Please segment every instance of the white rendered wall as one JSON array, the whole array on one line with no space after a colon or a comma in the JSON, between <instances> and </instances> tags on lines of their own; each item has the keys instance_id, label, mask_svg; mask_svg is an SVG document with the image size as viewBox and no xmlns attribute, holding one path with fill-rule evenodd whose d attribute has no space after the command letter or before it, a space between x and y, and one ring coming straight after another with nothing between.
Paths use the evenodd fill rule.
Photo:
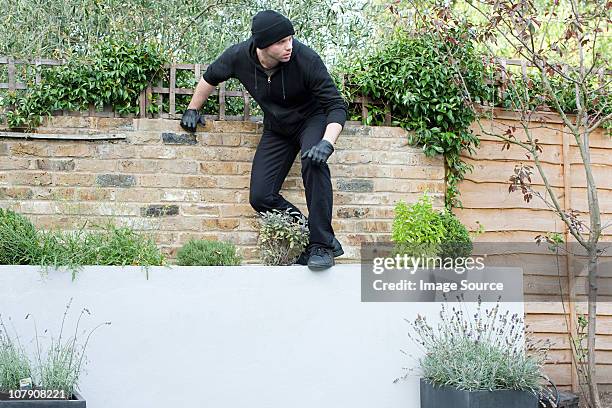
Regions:
<instances>
[{"instance_id":1,"label":"white rendered wall","mask_svg":"<svg viewBox=\"0 0 612 408\"><path fill-rule=\"evenodd\" d=\"M234 407L265 408L338 408L419 408L418 370L407 380L394 384L393 380L404 373L401 367L415 367L417 362L408 358L399 350L416 351L406 334L409 326L403 319L413 320L419 312L435 323L439 309L439 303L361 303L360 298L360 266L342 264L322 272L311 272L305 267L265 267L259 266L150 268L148 281L140 267L86 267L73 283L68 272L52 271L43 279L37 267L0 266L0 312L5 322L9 316L27 348L33 348L33 321L23 319L28 313L35 317L40 332L47 328L57 336L65 307L70 298L74 298L67 328L71 333L80 310L86 306L93 315L84 319L82 326L88 329L105 320L113 323L95 332L88 347L88 366L79 386L89 408ZM523 303L516 302L502 305L514 312L523 314Z\"/></svg>"}]
</instances>

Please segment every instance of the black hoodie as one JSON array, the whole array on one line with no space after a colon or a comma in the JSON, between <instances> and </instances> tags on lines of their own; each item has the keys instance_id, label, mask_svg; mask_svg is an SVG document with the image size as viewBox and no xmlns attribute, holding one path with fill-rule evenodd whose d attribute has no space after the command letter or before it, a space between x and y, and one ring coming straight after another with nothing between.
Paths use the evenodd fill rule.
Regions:
<instances>
[{"instance_id":1,"label":"black hoodie","mask_svg":"<svg viewBox=\"0 0 612 408\"><path fill-rule=\"evenodd\" d=\"M306 119L318 113L326 113L328 123L337 123L344 127L347 115L347 106L336 87L319 55L308 46L294 39L290 61L279 63L278 68L269 78L266 74L257 57L253 38L249 39L228 48L209 66L203 75L204 80L214 86L230 78L237 78L264 111L264 127L285 135L292 135Z\"/></svg>"}]
</instances>

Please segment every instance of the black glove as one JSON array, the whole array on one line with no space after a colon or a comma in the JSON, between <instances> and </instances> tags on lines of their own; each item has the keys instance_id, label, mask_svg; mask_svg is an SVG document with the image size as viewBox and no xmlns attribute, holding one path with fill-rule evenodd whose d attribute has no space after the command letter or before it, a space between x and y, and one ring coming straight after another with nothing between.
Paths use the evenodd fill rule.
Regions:
<instances>
[{"instance_id":1,"label":"black glove","mask_svg":"<svg viewBox=\"0 0 612 408\"><path fill-rule=\"evenodd\" d=\"M309 158L313 164L317 165L321 165L326 163L331 154L334 152L334 148L332 144L323 138L322 140L317 143L317 144L306 151L302 154L301 158L304 159Z\"/></svg>"},{"instance_id":2,"label":"black glove","mask_svg":"<svg viewBox=\"0 0 612 408\"><path fill-rule=\"evenodd\" d=\"M196 109L187 109L182 116L181 122L180 124L182 128L190 132L195 132L197 128L197 124L200 123L204 126L205 122L204 116L200 115Z\"/></svg>"}]
</instances>

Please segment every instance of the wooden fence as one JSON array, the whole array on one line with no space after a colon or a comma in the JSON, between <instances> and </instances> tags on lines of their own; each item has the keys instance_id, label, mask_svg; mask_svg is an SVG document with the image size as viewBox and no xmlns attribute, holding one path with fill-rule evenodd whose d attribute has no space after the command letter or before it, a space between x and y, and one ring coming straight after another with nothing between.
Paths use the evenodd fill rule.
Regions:
<instances>
[{"instance_id":1,"label":"wooden fence","mask_svg":"<svg viewBox=\"0 0 612 408\"><path fill-rule=\"evenodd\" d=\"M208 64L184 64L175 63L163 65L163 69L169 74L169 83L166 88L161 79L156 85L150 84L139 95L139 118L150 117L175 119L181 117L176 111L176 95L193 95L195 88L181 88L176 86L177 71L181 70L192 71L196 84L207 68ZM211 96L217 96L219 104L219 115L206 115L206 119L246 121L252 120L257 121L261 120L261 116L252 116L250 110L251 95L243 88L239 90L226 90L226 83L221 83ZM16 70L17 65L33 65L36 71L34 83L38 84L41 80L41 68L48 66L54 66L63 65L66 61L37 58L33 60L20 60L5 56L0 58L0 67L5 64L8 68L8 82L0 82L0 89L6 89L10 91L23 90L27 89L27 84L17 81ZM116 117L125 116L114 112L108 108L101 112L96 111L91 104L88 111L80 113L61 111L54 114L62 115L109 116ZM226 115L228 98L241 98L244 102L243 115ZM362 117L367 118L368 112L368 104L376 104L376 102L367 97L357 97L352 102L361 106ZM157 95L156 102L158 109L156 115L147 114L148 109L153 103L154 95ZM168 111L164 113L163 106L164 98L168 98ZM391 125L391 116L390 111L385 117L385 124Z\"/></svg>"},{"instance_id":2,"label":"wooden fence","mask_svg":"<svg viewBox=\"0 0 612 408\"><path fill-rule=\"evenodd\" d=\"M534 242L535 236L553 232L561 234L566 242L577 245L563 221L537 197L526 203L520 191L508 192L509 179L514 173L514 167L520 163L534 166L532 158L527 158L523 149L517 146L504 150L504 142L490 133L503 135L510 126L521 130L520 118L516 113L501 109L493 109L493 120L486 119L481 121L485 134L477 123L472 124L472 129L482 142L474 154L463 154L463 159L474 168L459 185L463 207L453 210L469 230L476 230L481 226L485 232L477 237L478 242L497 243L505 250L488 257L488 262L523 267L525 308L526 320L537 338L552 341L551 361L546 366L546 371L560 388L579 390L579 380L576 374L577 363L571 358L571 345L567 333L578 333L578 316L586 313L586 270L574 267L578 259L563 252L558 258L543 245L537 246ZM538 138L542 149L540 161L548 180L564 210L577 210L581 220L588 222L589 213L584 165L578 148L572 134L564 125L559 115L551 112L538 112L528 127L533 138ZM596 346L598 381L602 388L612 391L612 276L610 272L611 253L609 249L600 260L597 335ZM591 135L589 143L593 176L597 184L603 225L612 220L612 180L611 173L612 141L606 129L599 128ZM532 177L534 189L546 196L542 178L535 173ZM612 246L612 228L607 228L601 235L602 246ZM519 130L516 136L520 140L526 139L524 131Z\"/></svg>"},{"instance_id":3,"label":"wooden fence","mask_svg":"<svg viewBox=\"0 0 612 408\"><path fill-rule=\"evenodd\" d=\"M176 95L193 95L195 88L181 88L176 86L177 72L182 70L191 71L197 84L208 66L207 64L187 64L173 63L164 65L163 69L168 73L169 83L166 88L161 80L156 84L150 84L139 95L139 118L151 117L175 119L181 116L176 111ZM219 115L206 115L207 119L226 120L261 120L261 116L252 116L250 110L251 97L246 89L234 90L226 90L226 83L221 83L211 95L218 97L219 107ZM63 65L66 61L38 58L31 60L20 60L5 56L0 58L0 68L5 64L8 68L8 82L0 82L0 89L6 89L10 91L27 89L27 84L17 81L16 70L17 65L31 65L35 67L35 84L39 83L41 79L41 69L46 66L54 66ZM498 58L496 62L500 67L499 75L494 80L500 88L501 95L505 92L509 80L508 75L511 67L519 67L523 78L527 79L528 68L533 67L529 62L522 60ZM389 105L359 95L350 102L356 104L361 113L364 123L368 115L368 105L380 105L385 106L385 114L384 125L390 125L392 121L392 113ZM80 113L62 111L53 114L64 115L107 116L125 116L117 114L108 108L101 112L97 112L91 105L88 111ZM229 98L241 98L244 102L243 115L227 115L227 102ZM148 108L153 104L154 94L156 96L158 111L155 115L147 114ZM612 71L605 71L601 68L598 73L602 84L605 75L610 75ZM168 98L168 111L164 113L163 106L164 98ZM2 114L0 110L0 120Z\"/></svg>"}]
</instances>

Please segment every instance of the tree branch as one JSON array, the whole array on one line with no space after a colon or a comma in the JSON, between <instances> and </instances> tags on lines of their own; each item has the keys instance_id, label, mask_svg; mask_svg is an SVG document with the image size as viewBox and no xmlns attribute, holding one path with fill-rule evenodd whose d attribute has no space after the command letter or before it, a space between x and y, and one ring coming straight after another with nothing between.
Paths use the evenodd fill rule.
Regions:
<instances>
[{"instance_id":1,"label":"tree branch","mask_svg":"<svg viewBox=\"0 0 612 408\"><path fill-rule=\"evenodd\" d=\"M612 120L612 112L610 112L610 113L604 116L595 122L591 127L587 129L587 132L590 133L597 129L602 124L607 121L610 120Z\"/></svg>"}]
</instances>

